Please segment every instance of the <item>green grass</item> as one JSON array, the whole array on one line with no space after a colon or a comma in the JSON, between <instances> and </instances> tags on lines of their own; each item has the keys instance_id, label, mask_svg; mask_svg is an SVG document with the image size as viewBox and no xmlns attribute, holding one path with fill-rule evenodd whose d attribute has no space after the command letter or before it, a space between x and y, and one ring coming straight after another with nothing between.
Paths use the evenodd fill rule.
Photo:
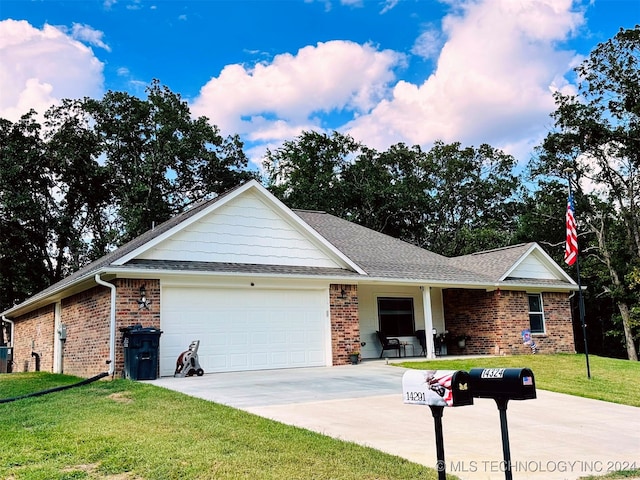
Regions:
<instances>
[{"instance_id":1,"label":"green grass","mask_svg":"<svg viewBox=\"0 0 640 480\"><path fill-rule=\"evenodd\" d=\"M437 479L437 473L433 470L376 450L337 440L299 428L288 426L234 409L146 384L124 380L98 382L72 389L0 405L0 478L15 480L50 480L103 479L114 480L173 479ZM511 357L409 362L402 365L410 368L467 370L476 367L528 367L534 371L537 388L640 407L640 393L637 384L640 373L640 363L590 356L592 379L587 380L584 355L532 355ZM79 378L45 373L16 373L0 375L0 398L6 398L77 382ZM584 479L615 479L640 477L640 470Z\"/></svg>"},{"instance_id":2,"label":"green grass","mask_svg":"<svg viewBox=\"0 0 640 480\"><path fill-rule=\"evenodd\" d=\"M438 474L434 470L382 452L262 418L245 412L150 385L126 380L98 382L72 389L0 405L0 421L1 429L0 478L15 480L57 480L96 479L123 480L158 479L436 479ZM0 375L0 399L76 382L78 378L44 373L16 373Z\"/></svg>"},{"instance_id":3,"label":"green grass","mask_svg":"<svg viewBox=\"0 0 640 480\"><path fill-rule=\"evenodd\" d=\"M530 368L534 373L536 388L616 403L640 407L640 389L637 384L640 377L640 362L607 358L590 355L589 359L591 375L591 379L587 378L585 355L558 354L556 355L535 355L439 360L420 362L406 362L399 364L408 368L429 369L466 370L477 367Z\"/></svg>"}]
</instances>

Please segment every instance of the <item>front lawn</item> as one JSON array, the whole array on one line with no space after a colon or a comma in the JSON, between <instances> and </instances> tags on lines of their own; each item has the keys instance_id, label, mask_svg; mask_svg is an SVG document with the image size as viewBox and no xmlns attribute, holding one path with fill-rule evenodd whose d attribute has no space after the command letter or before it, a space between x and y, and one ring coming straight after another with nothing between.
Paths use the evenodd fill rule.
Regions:
<instances>
[{"instance_id":1,"label":"front lawn","mask_svg":"<svg viewBox=\"0 0 640 480\"><path fill-rule=\"evenodd\" d=\"M142 383L125 380L104 381L42 396L0 404L1 445L0 462L0 478L16 480L108 479L113 480L161 479L397 479L436 479L438 474L434 470L382 452L262 418L235 409ZM44 373L0 374L0 399L76 382L78 378Z\"/></svg>"},{"instance_id":2,"label":"front lawn","mask_svg":"<svg viewBox=\"0 0 640 480\"><path fill-rule=\"evenodd\" d=\"M640 407L640 389L637 384L640 377L640 362L607 358L590 355L589 359L591 375L591 380L587 378L585 355L557 354L555 355L532 355L474 358L449 360L443 359L421 362L404 362L399 365L408 368L426 369L467 370L480 367L495 368L530 368L534 373L536 388L616 403Z\"/></svg>"}]
</instances>

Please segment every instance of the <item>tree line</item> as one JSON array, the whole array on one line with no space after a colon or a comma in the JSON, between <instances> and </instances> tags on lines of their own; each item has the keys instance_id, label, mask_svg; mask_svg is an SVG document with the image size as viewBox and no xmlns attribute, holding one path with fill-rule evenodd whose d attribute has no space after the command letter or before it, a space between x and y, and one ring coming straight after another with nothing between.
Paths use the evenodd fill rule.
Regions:
<instances>
[{"instance_id":1,"label":"tree line","mask_svg":"<svg viewBox=\"0 0 640 480\"><path fill-rule=\"evenodd\" d=\"M599 45L576 70L580 82L574 95L555 93L554 125L523 172L517 173L515 158L487 144L476 147L438 141L428 150L399 143L379 152L341 133L306 132L265 154L262 173L250 168L238 135L223 138L206 117L192 118L187 102L156 80L148 86L146 100L111 90L100 99L66 100L46 111L41 124L35 111L27 112L18 122L0 121L0 310L20 302L195 203L213 197L251 178L258 178L289 207L322 210L449 257L535 240L563 266L567 182L571 180L576 199L582 280L587 289L585 293L589 344L594 353L638 359L634 342L640 331L640 215L638 209L640 186L640 27L635 27Z\"/></svg>"}]
</instances>

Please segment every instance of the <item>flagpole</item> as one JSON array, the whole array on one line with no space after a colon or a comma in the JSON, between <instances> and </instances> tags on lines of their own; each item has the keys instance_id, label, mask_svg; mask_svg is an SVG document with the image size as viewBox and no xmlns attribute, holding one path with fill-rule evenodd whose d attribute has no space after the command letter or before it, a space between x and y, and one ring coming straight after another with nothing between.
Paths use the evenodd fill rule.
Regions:
<instances>
[{"instance_id":1,"label":"flagpole","mask_svg":"<svg viewBox=\"0 0 640 480\"><path fill-rule=\"evenodd\" d=\"M579 248L576 257L576 267L578 291L579 314L583 335L587 374L588 379L591 379L590 366L589 362L588 349L587 335L585 321L584 303L582 291L580 271ZM569 195L570 199L572 195L572 174L575 170L572 168L567 168L563 171L567 174L568 179Z\"/></svg>"}]
</instances>

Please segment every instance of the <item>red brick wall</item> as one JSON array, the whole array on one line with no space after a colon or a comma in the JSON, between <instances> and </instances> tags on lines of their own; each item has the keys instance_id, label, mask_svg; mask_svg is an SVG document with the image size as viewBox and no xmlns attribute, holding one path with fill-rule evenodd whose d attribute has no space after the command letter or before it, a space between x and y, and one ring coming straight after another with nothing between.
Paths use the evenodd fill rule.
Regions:
<instances>
[{"instance_id":1,"label":"red brick wall","mask_svg":"<svg viewBox=\"0 0 640 480\"><path fill-rule=\"evenodd\" d=\"M567 293L543 293L543 301L545 320L547 335L541 336L533 336L541 352L552 351L560 353L576 353L571 314L569 297ZM521 348L528 348L521 344Z\"/></svg>"},{"instance_id":2,"label":"red brick wall","mask_svg":"<svg viewBox=\"0 0 640 480\"><path fill-rule=\"evenodd\" d=\"M40 370L51 372L53 367L54 324L55 320L54 315L54 306L53 304L31 312L32 313L14 319L15 330L13 333L13 359L14 363L13 368L13 372L35 371L36 367L36 359L32 356L32 352L37 353L40 357Z\"/></svg>"},{"instance_id":3,"label":"red brick wall","mask_svg":"<svg viewBox=\"0 0 640 480\"><path fill-rule=\"evenodd\" d=\"M110 306L110 290L102 285L90 289L62 300L62 306L61 323L67 326L67 339L64 343L63 358L63 373L84 377L90 377L108 370L109 348Z\"/></svg>"},{"instance_id":4,"label":"red brick wall","mask_svg":"<svg viewBox=\"0 0 640 480\"><path fill-rule=\"evenodd\" d=\"M499 291L487 292L483 290L448 289L443 291L445 322L446 327L449 331L448 354L531 354L531 349L522 343L521 331L529 328L528 303L527 293L519 291ZM543 293L546 333L533 336L540 353L575 352L572 323L568 293ZM459 348L455 338L464 335L470 336L464 349Z\"/></svg>"},{"instance_id":5,"label":"red brick wall","mask_svg":"<svg viewBox=\"0 0 640 480\"><path fill-rule=\"evenodd\" d=\"M498 309L492 293L481 290L447 289L443 292L445 327L449 331L447 345L448 354L485 354L492 353L495 345L502 334L501 329L497 324ZM466 335L470 337L466 342L466 348L463 350L457 347L456 337Z\"/></svg>"},{"instance_id":6,"label":"red brick wall","mask_svg":"<svg viewBox=\"0 0 640 480\"><path fill-rule=\"evenodd\" d=\"M330 309L332 352L332 361L333 365L344 365L350 363L349 356L350 352L355 351L360 351L360 333L358 309L358 294L356 285L338 285L332 284L330 287ZM347 298L341 298L343 289Z\"/></svg>"},{"instance_id":7,"label":"red brick wall","mask_svg":"<svg viewBox=\"0 0 640 480\"><path fill-rule=\"evenodd\" d=\"M116 366L115 371L116 375L121 375L124 368L123 334L119 329L133 325L140 324L144 327L151 327L160 328L160 280L120 279L115 281L117 287L116 312ZM138 300L140 299L140 288L143 284L145 287L147 300L151 302L148 305L148 310L143 308L139 308Z\"/></svg>"},{"instance_id":8,"label":"red brick wall","mask_svg":"<svg viewBox=\"0 0 640 480\"><path fill-rule=\"evenodd\" d=\"M101 286L95 287L62 300L61 305L61 323L67 326L67 339L63 345L63 373L84 377L90 377L109 369L110 311L111 289ZM137 324L144 326L160 328L160 280L144 280L118 279L113 282L117 286L116 307L116 322L115 375L120 376L124 367L124 359L121 328ZM30 314L15 319L14 354L14 371L23 371L25 361L29 361L29 371L35 371L35 362L31 355L31 342L34 341L34 351L41 355L41 371L53 371L53 353L55 317L53 304ZM146 288L149 310L139 308L137 301L140 297L140 288L143 284Z\"/></svg>"}]
</instances>

